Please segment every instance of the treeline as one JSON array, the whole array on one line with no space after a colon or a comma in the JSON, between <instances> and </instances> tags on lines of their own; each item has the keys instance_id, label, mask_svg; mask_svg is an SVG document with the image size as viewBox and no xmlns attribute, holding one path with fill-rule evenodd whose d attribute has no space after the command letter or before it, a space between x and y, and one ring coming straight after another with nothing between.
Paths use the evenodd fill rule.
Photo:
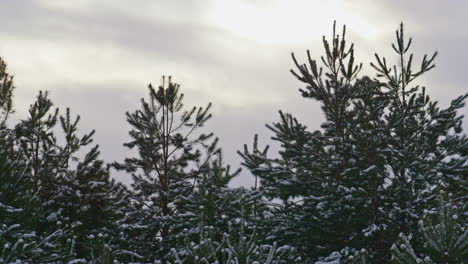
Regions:
<instances>
[{"instance_id":1,"label":"treeline","mask_svg":"<svg viewBox=\"0 0 468 264\"><path fill-rule=\"evenodd\" d=\"M158 88L149 85L147 98L142 99L139 109L125 113L131 129L125 147L129 156L125 160L107 163L100 158L99 147L93 141L94 130L83 134L78 131L80 118L68 109L62 111L55 107L47 92L39 92L25 119L12 124L14 83L4 61L0 59L0 263L140 263L207 264L376 263L466 263L468 259L467 213L468 140L462 129L463 116L456 112L463 108L467 94L454 99L447 108L440 108L417 83L419 77L433 68L436 55L425 56L417 67L410 52L411 39L405 39L403 25L396 31L396 42L391 46L396 54L395 65L378 54L371 65L376 75L372 77L359 75L362 65L355 62L354 47L345 41L345 29L338 35L333 27L332 41L323 40L325 54L318 62L308 54L304 65L292 54L295 69L290 71L304 85L300 92L303 97L319 103L326 121L316 130L310 130L292 115L281 111L279 121L268 125L274 141L281 145L274 159L268 154L268 146L259 147L256 134L252 147L245 146L239 153L244 165L256 179L253 188L231 188L228 183L240 173L223 162L222 151L214 134L204 130L203 125L211 119L210 106L185 108L179 85L166 77ZM132 179L130 187L117 182L110 176L113 170L123 170Z\"/></svg>"}]
</instances>

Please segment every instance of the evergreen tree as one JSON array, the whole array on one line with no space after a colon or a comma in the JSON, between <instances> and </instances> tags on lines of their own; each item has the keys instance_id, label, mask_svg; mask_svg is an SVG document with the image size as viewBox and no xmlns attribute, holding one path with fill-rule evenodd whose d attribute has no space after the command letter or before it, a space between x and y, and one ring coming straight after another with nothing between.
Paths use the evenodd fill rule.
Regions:
<instances>
[{"instance_id":1,"label":"evergreen tree","mask_svg":"<svg viewBox=\"0 0 468 264\"><path fill-rule=\"evenodd\" d=\"M328 70L324 78L322 68L318 68L316 61L311 59L308 51L309 66L299 65L293 54L293 59L299 70L299 74L292 71L294 75L308 86L301 92L304 97L315 99L322 103L322 108L327 122L323 123L324 131L309 132L306 127L290 114L286 114L280 111L281 122L266 126L276 135L272 138L281 144L280 158L272 159L267 158L266 151L260 151L255 145L251 153L246 147L242 155L245 166L261 179L261 189L269 199L280 199L283 203L275 212L275 218L283 222L272 227L276 234L279 243L291 243L299 249L305 259L310 259L328 251L328 254L345 246L349 235L346 230L364 228L358 226L360 221L353 217L353 209L357 206L343 197L351 198L355 190L347 187L345 183L354 183L356 179L347 179L343 174L352 160L346 155L351 146L346 140L350 137L348 127L348 110L357 93L355 82L357 74L361 67L354 64L354 46L347 47L344 37L345 32L343 28L343 36L336 35L334 29L332 45L324 38L324 44L326 55L322 60Z\"/></svg>"},{"instance_id":2,"label":"evergreen tree","mask_svg":"<svg viewBox=\"0 0 468 264\"><path fill-rule=\"evenodd\" d=\"M137 150L137 156L126 158L123 163L114 163L115 168L132 173L134 193L130 196L134 200L135 212L130 212L126 215L136 221L128 221L126 226L129 232L135 232L139 233L132 243L136 254L144 257L151 262L168 254L173 239L170 218L176 216L188 198L193 192L204 170L209 166L212 158L219 150L216 146L218 139L213 139L213 134L198 133L200 128L212 117L209 112L211 104L206 107L194 107L189 110L183 110L183 102L184 95L180 93L178 84L172 82L171 77L167 81L163 76L163 84L156 90L150 83L148 101L141 99L141 109L126 114L128 122L132 128L129 134L132 140L123 146Z\"/></svg>"},{"instance_id":3,"label":"evergreen tree","mask_svg":"<svg viewBox=\"0 0 468 264\"><path fill-rule=\"evenodd\" d=\"M103 161L99 159L100 152L98 144L93 147L81 158L77 156L78 151L91 144L94 131L81 137L77 136L78 125L80 119L79 115L75 120L71 119L70 109L66 109L66 115L60 117L60 122L66 141L65 146L61 148L59 156L64 159L66 172L59 179L63 185L61 191L56 197L60 200L59 204L63 209L63 214L74 221L74 234L77 238L76 247L77 254L93 260L100 259L104 245L108 246L116 243L114 235L118 230L117 222L122 216L125 203L126 189L112 179Z\"/></svg>"},{"instance_id":4,"label":"evergreen tree","mask_svg":"<svg viewBox=\"0 0 468 264\"><path fill-rule=\"evenodd\" d=\"M27 169L27 164L10 148L3 141L0 145L0 178L1 182L0 187L0 263L64 263L67 259L71 260L73 256L69 250L70 244L66 246L63 243L66 232L61 228L48 232L40 232L37 228L40 221L45 217L36 195L33 190L32 182Z\"/></svg>"},{"instance_id":5,"label":"evergreen tree","mask_svg":"<svg viewBox=\"0 0 468 264\"><path fill-rule=\"evenodd\" d=\"M39 232L52 232L57 229L65 228L69 231L68 236L75 244L73 253L76 254L77 259L89 260L98 259L95 247L102 248L105 242L110 243L117 228L115 220L120 217L124 194L124 188L111 179L103 161L98 158L99 150L97 145L89 150L82 159L79 153L84 147L88 147L92 142L93 131L82 136L77 134L80 117L72 120L69 108L64 115L60 115L58 108L54 109L47 92L40 92L35 103L31 105L28 118L19 122L16 126L14 132L18 148L23 157L30 165L28 167L32 180L34 192L37 194L46 215L45 219L36 227ZM61 144L61 139L56 136L58 126L62 131L63 139ZM93 237L100 238L97 246Z\"/></svg>"},{"instance_id":6,"label":"evergreen tree","mask_svg":"<svg viewBox=\"0 0 468 264\"><path fill-rule=\"evenodd\" d=\"M63 165L57 149L55 146L57 140L54 134L53 129L57 123L58 115L58 108L51 112L53 105L52 101L48 97L48 93L40 91L38 95L35 103L30 106L29 113L29 117L25 120L20 121L15 128L15 134L17 143L25 158L30 161L30 169L34 184L34 189L43 201L50 201L54 194L56 194L59 187L55 178L58 174L63 172Z\"/></svg>"},{"instance_id":7,"label":"evergreen tree","mask_svg":"<svg viewBox=\"0 0 468 264\"><path fill-rule=\"evenodd\" d=\"M246 147L242 155L245 164L260 181L263 194L270 199L280 199L283 203L273 217L284 223L272 227L281 243L291 243L299 248L304 257L310 261L345 248L356 249L364 248L368 250L370 260L381 264L390 260L390 247L397 238L396 234L415 230L419 218L425 208L431 208L434 203L434 193L439 189L452 190L456 198L466 193L467 151L467 139L461 128L462 117L456 111L463 107L466 95L453 100L448 108L442 110L426 94L425 89L413 84L415 79L434 67L433 61L436 54L429 58L424 56L419 70L412 70L413 56L407 54L412 41L405 42L403 25L397 32L397 42L392 46L399 56L398 66L390 67L385 58L376 55L377 63L370 65L377 70L377 78L358 77L360 66L355 65L353 45L347 47L344 37L345 29L340 37L334 32L331 44L324 39L325 56L321 59L325 67L325 71L308 55L308 66L299 64L294 55L292 56L299 72L291 71L307 87L300 90L304 98L313 98L321 103L326 121L322 125L323 130L311 132L291 115L280 112L281 121L268 127L275 135L272 139L281 143L280 158L269 159L267 153L256 146L250 151Z\"/></svg>"},{"instance_id":8,"label":"evergreen tree","mask_svg":"<svg viewBox=\"0 0 468 264\"><path fill-rule=\"evenodd\" d=\"M14 133L7 125L8 117L13 111L13 93L14 87L12 78L7 72L5 63L0 57L0 117L1 121L0 128L0 253L0 263L62 263L73 258L69 248L74 247L69 243L63 245L66 231L59 227L49 232L41 232L37 227L44 220L45 215L33 186L33 181L29 169L30 163L24 159L14 144Z\"/></svg>"}]
</instances>

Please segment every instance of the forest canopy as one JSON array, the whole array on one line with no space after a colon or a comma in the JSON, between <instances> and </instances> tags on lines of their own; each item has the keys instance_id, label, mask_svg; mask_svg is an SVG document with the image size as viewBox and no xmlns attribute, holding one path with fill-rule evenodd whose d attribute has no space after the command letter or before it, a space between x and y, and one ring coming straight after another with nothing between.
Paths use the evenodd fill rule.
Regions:
<instances>
[{"instance_id":1,"label":"forest canopy","mask_svg":"<svg viewBox=\"0 0 468 264\"><path fill-rule=\"evenodd\" d=\"M13 123L15 83L6 63L0 58L0 263L146 263L199 264L384 263L463 263L468 259L467 210L468 140L462 126L463 118L461 114L468 93L453 99L447 108L441 107L419 83L420 77L435 67L437 53L426 55L418 62L414 59L412 42L401 25L397 30L395 42L390 45L395 62L377 53L369 66L370 75L362 75L363 64L355 58L354 46L346 41L346 26L340 32L334 24L331 39L323 38L324 56L314 59L307 50L305 62L293 52L291 74L301 85L301 96L320 105L324 121L319 129L311 130L290 113L279 110L279 120L266 125L271 134L271 142L281 146L276 154L267 146L260 146L258 138L267 135L253 135L253 145L239 146L242 165L255 179L255 186L233 188L228 183L239 175L240 169L232 169L224 160L220 140L204 126L212 119L211 105L185 107L181 85L166 76L158 87L149 84L147 97L141 99L139 107L125 114L129 129L127 142L121 142L128 156L123 161L103 161L99 146L94 141L94 130L84 133L80 129L80 116L56 107L47 91L40 91L24 119ZM130 186L117 182L112 176L117 170L131 178Z\"/></svg>"}]
</instances>

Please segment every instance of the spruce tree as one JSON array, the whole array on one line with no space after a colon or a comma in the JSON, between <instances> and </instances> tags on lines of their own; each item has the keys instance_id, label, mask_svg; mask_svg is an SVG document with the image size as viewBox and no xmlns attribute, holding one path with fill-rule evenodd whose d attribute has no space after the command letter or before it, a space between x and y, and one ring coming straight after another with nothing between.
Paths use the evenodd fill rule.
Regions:
<instances>
[{"instance_id":1,"label":"spruce tree","mask_svg":"<svg viewBox=\"0 0 468 264\"><path fill-rule=\"evenodd\" d=\"M408 54L412 40L405 41L403 26L396 32L397 42L392 46L398 56L398 65L390 66L386 59L376 54L377 64L370 64L377 72L376 78L358 77L360 66L355 64L353 45L347 47L345 39L345 29L340 37L334 30L331 44L324 38L325 56L321 58L325 71L308 55L308 65L298 63L293 54L293 60L298 70L292 72L306 87L300 90L303 97L314 99L320 103L326 120L322 125L322 130L310 132L292 115L280 112L281 121L267 127L274 133L273 139L281 144L280 157L273 159L267 157L267 153L256 146L250 151L247 147L242 154L244 164L255 176L260 178L260 188L268 199L282 199L282 205L275 214L275 219L279 219L285 224L272 226L282 243L296 243L302 254L309 261L344 250L350 252L366 249L372 262L385 263L390 259L390 247L397 238L396 234L414 231L417 227L417 222L424 209L432 208L436 191L440 189L453 191L454 197L461 197L466 191L467 153L467 138L462 132L462 117L456 112L464 106L465 95L454 99L448 108L442 109L426 95L426 89L415 84L417 78L433 68L436 54L430 57L424 56L419 69L413 70L413 54Z\"/></svg>"},{"instance_id":2,"label":"spruce tree","mask_svg":"<svg viewBox=\"0 0 468 264\"><path fill-rule=\"evenodd\" d=\"M5 263L65 263L65 261L73 259L73 254L69 250L73 248L72 244L65 243L66 231L59 227L56 229L42 232L37 228L40 223L46 217L36 194L33 189L33 183L27 169L27 164L1 137L0 164L0 234L0 262Z\"/></svg>"},{"instance_id":3,"label":"spruce tree","mask_svg":"<svg viewBox=\"0 0 468 264\"><path fill-rule=\"evenodd\" d=\"M97 145L91 148L84 156L79 153L92 144L94 131L79 137L78 132L79 116L73 119L69 109L61 116L58 108L54 108L47 92L39 92L36 102L31 105L28 117L17 124L14 130L15 141L22 156L29 164L28 169L32 179L33 189L37 195L46 216L37 227L37 232L51 232L57 229L66 228L68 240L74 240L73 254L83 261L99 259L96 252L101 250L104 245L113 241L117 229L116 222L122 212L124 192L124 187L114 182L110 177L109 172L103 161L99 159L99 149Z\"/></svg>"},{"instance_id":4,"label":"spruce tree","mask_svg":"<svg viewBox=\"0 0 468 264\"><path fill-rule=\"evenodd\" d=\"M78 151L92 143L92 133L79 137L77 133L80 116L72 121L70 111L68 108L66 114L60 117L60 123L66 138L66 144L64 148L68 153L61 152L60 156L68 158L67 172L62 175L63 187L57 197L63 207L63 214L74 221L73 233L76 237L76 252L78 256L83 256L98 263L102 262L104 250L113 251L112 247L120 245L117 235L119 230L118 221L123 215L123 211L126 204L126 188L110 177L109 169L99 157L100 153L98 144L94 146L81 158L75 156ZM73 160L77 161L73 166Z\"/></svg>"},{"instance_id":5,"label":"spruce tree","mask_svg":"<svg viewBox=\"0 0 468 264\"><path fill-rule=\"evenodd\" d=\"M280 111L280 122L267 126L275 135L272 139L281 143L280 157L273 159L268 158L265 151L260 151L255 145L251 152L246 148L242 154L245 166L261 179L260 188L269 199L281 199L282 205L276 209L275 218L283 223L272 227L279 242L294 245L302 252L304 259L309 259L313 256L318 256L323 252L329 252L345 247L348 235L345 229L353 229L353 225L359 224L352 215L353 208L349 206L350 202L336 197L350 197L353 190L345 186L346 182L353 182L341 173L347 169L350 158L344 154L351 148L345 141L349 138L348 109L357 92L355 81L361 66L354 63L354 52L353 45L348 47L344 39L345 29L342 36L337 35L334 27L332 45L324 38L326 56L321 58L328 71L323 75L323 68L318 68L316 60L312 60L308 51L309 67L299 64L293 54L293 59L300 73L292 72L299 80L307 84L306 88L300 90L303 97L315 99L320 102L327 121L323 124L324 130L311 132L293 116ZM259 158L264 161L259 163Z\"/></svg>"},{"instance_id":6,"label":"spruce tree","mask_svg":"<svg viewBox=\"0 0 468 264\"><path fill-rule=\"evenodd\" d=\"M41 203L34 188L34 183L29 170L30 162L21 155L14 143L15 135L13 130L9 128L7 122L11 113L13 113L13 93L14 87L12 77L6 72L6 64L0 57L0 185L0 263L63 263L74 258L70 249L74 246L69 243L64 244L66 231L60 227L43 232L38 227L44 220L46 216Z\"/></svg>"},{"instance_id":7,"label":"spruce tree","mask_svg":"<svg viewBox=\"0 0 468 264\"><path fill-rule=\"evenodd\" d=\"M115 169L128 171L132 176L134 211L127 213L128 221L126 227L128 232L134 232L132 246L136 255L142 256L149 262L163 258L169 253L173 237L170 219L178 214L188 198L193 192L201 178L201 173L209 166L213 156L220 151L217 147L217 138L213 139L213 134L200 133L199 129L211 118L210 110L211 104L204 107L194 107L188 110L184 109L183 100L184 96L180 91L180 86L168 78L163 78L162 84L156 90L150 83L148 101L141 99L141 109L126 114L127 120L131 127L129 134L131 138L130 142L123 144L127 148L136 150L136 156L127 158L123 163L114 163Z\"/></svg>"}]
</instances>

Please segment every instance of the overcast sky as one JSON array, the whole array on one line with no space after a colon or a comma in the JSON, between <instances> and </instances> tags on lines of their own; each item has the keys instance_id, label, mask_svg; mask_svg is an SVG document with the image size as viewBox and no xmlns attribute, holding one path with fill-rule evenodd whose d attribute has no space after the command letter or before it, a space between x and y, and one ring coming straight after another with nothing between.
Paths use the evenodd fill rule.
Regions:
<instances>
[{"instance_id":1,"label":"overcast sky","mask_svg":"<svg viewBox=\"0 0 468 264\"><path fill-rule=\"evenodd\" d=\"M322 35L330 36L333 21L337 20L338 26L347 25L349 42L356 44L356 59L365 65L363 73L371 73L369 65L375 51L389 59L396 59L390 45L400 21L406 24L406 33L414 37L413 50L419 58L425 53L439 52L435 68L422 81L432 96L446 106L451 99L468 91L468 40L467 19L468 1L454 0L425 0L417 1L395 0L217 0L170 0L69 0L0 0L2 24L0 28L0 54L8 63L9 71L15 75L16 91L15 100L18 119L24 116L39 90L49 90L53 101L62 109L68 106L82 117L81 128L83 132L96 128L95 141L101 145L103 157L106 161L122 161L127 151L121 144L128 141L124 112L137 109L140 97L146 97L148 83L159 84L162 75L172 75L185 94L187 106L213 104L213 117L207 128L219 136L225 153L225 159L235 167L241 166L236 151L242 149L244 143L251 144L254 133L259 133L261 143L268 143L270 135L264 124L278 121L278 109L293 113L311 129L317 129L323 120L318 103L301 98L298 89L302 85L288 72L293 66L289 53L294 52L303 61L308 48L316 59L322 54ZM233 184L249 185L254 181L246 170ZM118 180L129 181L123 174L117 174ZM465 118L465 131L468 126Z\"/></svg>"}]
</instances>

